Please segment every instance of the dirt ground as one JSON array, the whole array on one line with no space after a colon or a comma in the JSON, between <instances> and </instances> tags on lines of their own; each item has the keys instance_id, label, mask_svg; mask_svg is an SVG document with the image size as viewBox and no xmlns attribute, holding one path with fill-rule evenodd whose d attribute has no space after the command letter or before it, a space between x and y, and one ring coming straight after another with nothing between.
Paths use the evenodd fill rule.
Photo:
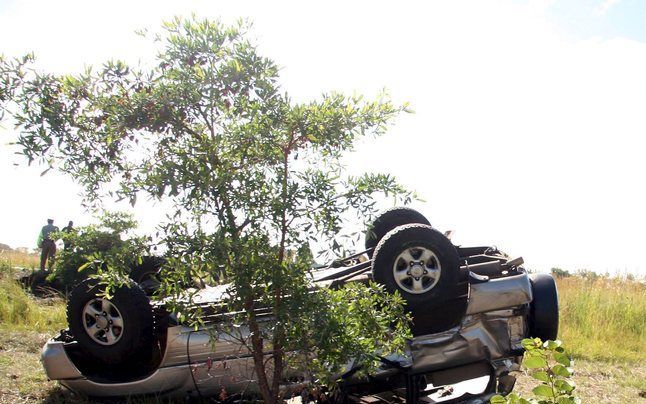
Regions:
<instances>
[{"instance_id":1,"label":"dirt ground","mask_svg":"<svg viewBox=\"0 0 646 404\"><path fill-rule=\"evenodd\" d=\"M575 361L574 366L575 373L574 378L577 394L583 403L646 403L646 364L642 363L631 364L618 362L612 363L580 359ZM528 394L537 385L537 381L527 375L520 374L514 392Z\"/></svg>"}]
</instances>

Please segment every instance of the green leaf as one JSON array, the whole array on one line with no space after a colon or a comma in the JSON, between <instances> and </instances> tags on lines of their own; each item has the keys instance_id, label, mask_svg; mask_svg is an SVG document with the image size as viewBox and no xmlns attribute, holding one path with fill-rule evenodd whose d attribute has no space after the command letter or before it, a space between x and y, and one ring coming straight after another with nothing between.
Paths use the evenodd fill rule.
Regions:
<instances>
[{"instance_id":1,"label":"green leaf","mask_svg":"<svg viewBox=\"0 0 646 404\"><path fill-rule=\"evenodd\" d=\"M79 267L77 271L80 272L87 268L89 266L94 262L90 261L80 266Z\"/></svg>"},{"instance_id":2,"label":"green leaf","mask_svg":"<svg viewBox=\"0 0 646 404\"><path fill-rule=\"evenodd\" d=\"M542 368L547 366L547 362L541 357L536 356L534 357L529 357L524 360L523 363L528 369Z\"/></svg>"},{"instance_id":3,"label":"green leaf","mask_svg":"<svg viewBox=\"0 0 646 404\"><path fill-rule=\"evenodd\" d=\"M490 403L493 404L505 404L507 401L503 396L499 395L495 395L490 399Z\"/></svg>"},{"instance_id":4,"label":"green leaf","mask_svg":"<svg viewBox=\"0 0 646 404\"><path fill-rule=\"evenodd\" d=\"M561 379L554 382L554 386L561 392L567 394L573 391L575 387L573 383L569 381Z\"/></svg>"},{"instance_id":5,"label":"green leaf","mask_svg":"<svg viewBox=\"0 0 646 404\"><path fill-rule=\"evenodd\" d=\"M526 338L521 341L521 343L524 348L524 349L529 351L541 347L542 343L542 341L538 338L532 338L534 339L528 338Z\"/></svg>"},{"instance_id":6,"label":"green leaf","mask_svg":"<svg viewBox=\"0 0 646 404\"><path fill-rule=\"evenodd\" d=\"M562 345L562 342L559 340L549 340L544 343L544 347L545 347L551 350L554 350Z\"/></svg>"},{"instance_id":7,"label":"green leaf","mask_svg":"<svg viewBox=\"0 0 646 404\"><path fill-rule=\"evenodd\" d=\"M557 351L554 355L554 359L561 364L567 367L571 366L571 361L567 354L558 352Z\"/></svg>"},{"instance_id":8,"label":"green leaf","mask_svg":"<svg viewBox=\"0 0 646 404\"><path fill-rule=\"evenodd\" d=\"M560 364L556 364L558 365L554 365L551 369L554 374L558 376L564 377L568 377L572 375L572 371L571 368L568 368Z\"/></svg>"},{"instance_id":9,"label":"green leaf","mask_svg":"<svg viewBox=\"0 0 646 404\"><path fill-rule=\"evenodd\" d=\"M545 385L540 385L531 390L535 395L543 397L554 397L552 390L549 386Z\"/></svg>"},{"instance_id":10,"label":"green leaf","mask_svg":"<svg viewBox=\"0 0 646 404\"><path fill-rule=\"evenodd\" d=\"M547 372L543 371L539 371L534 373L533 372L532 377L535 379L545 382L549 382L550 380L550 378Z\"/></svg>"}]
</instances>

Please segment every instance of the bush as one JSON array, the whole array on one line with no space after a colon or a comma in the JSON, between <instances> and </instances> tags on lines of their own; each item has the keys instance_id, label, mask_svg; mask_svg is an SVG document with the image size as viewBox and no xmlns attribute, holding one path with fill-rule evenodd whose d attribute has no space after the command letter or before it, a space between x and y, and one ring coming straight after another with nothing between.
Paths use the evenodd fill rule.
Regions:
<instances>
[{"instance_id":1,"label":"bush","mask_svg":"<svg viewBox=\"0 0 646 404\"><path fill-rule=\"evenodd\" d=\"M573 373L571 357L563 347L561 341L542 341L538 338L532 339L523 339L522 344L526 351L522 364L533 378L541 382L532 391L537 398L526 399L515 393L511 393L505 397L498 395L491 398L490 403L495 404L569 404L580 403L579 399L574 395L575 385L571 378Z\"/></svg>"},{"instance_id":2,"label":"bush","mask_svg":"<svg viewBox=\"0 0 646 404\"><path fill-rule=\"evenodd\" d=\"M596 280L603 277L603 276L591 270L585 269L580 269L576 271L576 275L581 278L592 281ZM608 275L604 277L608 278Z\"/></svg>"},{"instance_id":3,"label":"bush","mask_svg":"<svg viewBox=\"0 0 646 404\"><path fill-rule=\"evenodd\" d=\"M142 237L129 236L129 233L137 227L137 223L130 214L120 213L105 213L100 219L99 224L80 227L69 233L61 232L55 233L53 237L62 239L68 247L58 254L55 264L53 273L48 277L49 281L59 281L65 289L69 289L92 274L109 267L123 274L127 272L130 265L135 264L147 251L147 239Z\"/></svg>"},{"instance_id":4,"label":"bush","mask_svg":"<svg viewBox=\"0 0 646 404\"><path fill-rule=\"evenodd\" d=\"M550 271L553 277L554 276L556 278L561 278L570 277L571 275L569 271L557 267L553 267Z\"/></svg>"}]
</instances>

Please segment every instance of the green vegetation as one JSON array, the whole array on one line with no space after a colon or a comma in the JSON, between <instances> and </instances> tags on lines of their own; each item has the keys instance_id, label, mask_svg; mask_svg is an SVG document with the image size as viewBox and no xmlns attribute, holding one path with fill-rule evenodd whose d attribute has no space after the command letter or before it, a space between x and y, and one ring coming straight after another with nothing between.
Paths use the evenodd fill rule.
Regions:
<instances>
[{"instance_id":1,"label":"green vegetation","mask_svg":"<svg viewBox=\"0 0 646 404\"><path fill-rule=\"evenodd\" d=\"M524 339L522 342L525 352L522 364L538 385L531 390L538 399L522 397L514 391L505 397L498 395L491 398L490 403L495 404L571 404L580 403L580 399L576 397L575 392L576 386L572 379L574 371L572 367L572 359L559 340L542 342L540 338Z\"/></svg>"},{"instance_id":2,"label":"green vegetation","mask_svg":"<svg viewBox=\"0 0 646 404\"><path fill-rule=\"evenodd\" d=\"M578 275L557 279L560 304L560 327L559 338L566 342L575 358L583 358L610 361L622 361L630 363L644 362L646 358L646 283L637 281L599 276L593 277L582 277Z\"/></svg>"},{"instance_id":3,"label":"green vegetation","mask_svg":"<svg viewBox=\"0 0 646 404\"><path fill-rule=\"evenodd\" d=\"M132 232L136 229L137 223L130 214L119 212L114 213L106 212L101 215L97 224L80 227L69 233L61 232L56 233L51 237L63 239L70 247L57 252L53 273L49 275L48 280L56 280L60 282L65 290L69 290L75 285L92 274L102 273L104 268L119 268L114 274L126 274L130 265L135 263L148 251L147 246L148 238L132 236Z\"/></svg>"},{"instance_id":4,"label":"green vegetation","mask_svg":"<svg viewBox=\"0 0 646 404\"><path fill-rule=\"evenodd\" d=\"M22 286L14 278L14 274L9 261L0 261L0 329L5 328L13 330L25 330L43 332L50 332L66 327L64 301L60 298L37 299L26 293Z\"/></svg>"}]
</instances>

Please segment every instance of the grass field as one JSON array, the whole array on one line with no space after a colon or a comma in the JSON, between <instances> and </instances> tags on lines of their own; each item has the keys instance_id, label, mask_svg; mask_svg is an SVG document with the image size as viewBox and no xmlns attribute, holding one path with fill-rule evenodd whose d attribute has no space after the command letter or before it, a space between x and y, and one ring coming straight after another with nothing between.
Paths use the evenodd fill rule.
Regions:
<instances>
[{"instance_id":1,"label":"grass field","mask_svg":"<svg viewBox=\"0 0 646 404\"><path fill-rule=\"evenodd\" d=\"M585 403L619 403L646 402L646 283L642 282L600 277L587 277L572 276L558 279L561 321L560 337L576 358L575 369L579 394ZM47 381L39 361L40 349L48 338L65 326L64 302L62 298L37 299L25 292L15 280L14 266L34 266L33 257L20 258L20 265L6 256L0 258L0 403L35 402L60 403L64 402L87 403L83 398L70 396L53 382ZM517 391L528 392L534 384L529 377L520 375ZM142 401L129 399L133 403Z\"/></svg>"},{"instance_id":2,"label":"grass field","mask_svg":"<svg viewBox=\"0 0 646 404\"><path fill-rule=\"evenodd\" d=\"M0 250L0 263L7 265L18 267L27 268L37 268L40 261L40 257L36 254L27 254L12 250Z\"/></svg>"},{"instance_id":3,"label":"grass field","mask_svg":"<svg viewBox=\"0 0 646 404\"><path fill-rule=\"evenodd\" d=\"M557 279L559 292L561 324L560 339L565 341L574 355L581 358L632 363L644 362L646 358L646 283L642 282L600 277L595 279L587 279L579 277L570 277Z\"/></svg>"}]
</instances>

